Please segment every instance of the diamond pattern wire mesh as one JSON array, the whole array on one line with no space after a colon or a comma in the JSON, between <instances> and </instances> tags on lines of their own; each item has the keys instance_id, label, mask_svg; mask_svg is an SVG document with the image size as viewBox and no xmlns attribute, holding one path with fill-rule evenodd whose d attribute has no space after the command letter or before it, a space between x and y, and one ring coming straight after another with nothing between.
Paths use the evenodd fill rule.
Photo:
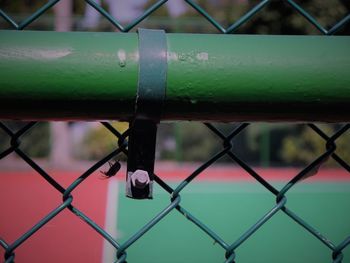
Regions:
<instances>
[{"instance_id":1,"label":"diamond pattern wire mesh","mask_svg":"<svg viewBox=\"0 0 350 263\"><path fill-rule=\"evenodd\" d=\"M62 194L62 202L36 224L11 244L0 238L0 244L5 250L5 263L14 262L16 249L52 219L64 210L68 210L82 219L116 249L116 262L126 262L127 256L127 249L131 246L148 231L171 212L176 210L213 239L223 248L225 254L226 262L235 262L236 250L263 225L278 213L284 213L332 251L332 257L328 260L334 263L343 261L342 250L350 244L350 236L346 237L341 243L335 244L295 213L287 207L287 192L304 179L315 174L323 163L332 158L341 166L350 173L350 165L335 153L337 139L350 129L350 124L345 124L331 136L326 135L316 124L307 124L315 132L315 136L320 136L325 142L326 151L319 156L290 180L280 191L262 177L251 167L238 157L233 150L233 141L237 135L246 129L249 123L242 123L227 136L212 124L204 123L216 136L222 140L222 149L199 167L175 188L171 187L156 174L155 180L170 196L170 203L151 220L123 243L119 243L114 238L76 207L72 203L74 190L86 180L89 176L112 158L123 152L127 155L127 141L129 130L121 134L109 122L101 122L102 125L115 135L118 142L118 147L92 166L66 188L62 186L22 150L20 139L26 132L34 127L36 122L27 123L17 131L13 131L1 121L0 128L10 137L10 146L0 153L0 160L14 152L28 164L57 191ZM268 191L276 197L276 204L242 235L232 243L225 241L212 229L207 226L181 205L181 191L205 170L224 156L228 156L234 162L247 172ZM195 1L185 0L186 3L200 14L220 32L224 34L233 33L256 14L260 12L273 1L265 0L260 2L226 29L212 17ZM122 25L98 4L91 0L84 1L93 7L106 18L110 23L123 32L128 32L168 1L158 1L149 8L139 17L126 26ZM324 35L333 35L342 27L350 22L350 13L329 29L324 28L317 20L293 0L285 0L284 3L292 8L301 15ZM15 30L23 30L50 8L59 2L59 0L51 0L21 22L14 21L7 13L0 9L0 16L10 24Z\"/></svg>"}]
</instances>

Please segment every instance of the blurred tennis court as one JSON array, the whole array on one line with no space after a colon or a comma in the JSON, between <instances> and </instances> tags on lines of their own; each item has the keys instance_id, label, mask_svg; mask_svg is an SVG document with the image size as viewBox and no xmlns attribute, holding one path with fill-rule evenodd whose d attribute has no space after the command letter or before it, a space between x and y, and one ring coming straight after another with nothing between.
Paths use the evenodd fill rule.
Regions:
<instances>
[{"instance_id":1,"label":"blurred tennis court","mask_svg":"<svg viewBox=\"0 0 350 263\"><path fill-rule=\"evenodd\" d=\"M229 244L235 241L275 205L275 197L262 186L239 169L215 168L205 172L181 192L181 205L213 230ZM100 180L100 174L96 173L72 193L75 198L73 203L120 241L126 240L169 204L170 195L156 185L153 200L132 200L125 197L124 188L124 175L122 171L118 179ZM325 170L297 185L287 195L287 206L336 244L345 239L350 231L350 178L346 171L335 169ZM107 262L115 256L115 251L99 235L68 211L64 211L16 250L16 262ZM128 249L128 262L223 262L225 258L223 249L197 227L178 212L174 210ZM330 262L331 250L282 212L281 210L236 250L236 262ZM5 240L13 241L22 233L27 230L46 214L61 203L61 195L57 193L39 176L33 172L0 172L0 203L2 210L0 225L2 236ZM298 169L265 169L258 172L279 190L289 179ZM191 172L189 168L168 171L159 171L158 175L174 187ZM52 172L54 178L66 186L80 174L71 172ZM350 248L345 248L344 253L344 263L350 259Z\"/></svg>"}]
</instances>

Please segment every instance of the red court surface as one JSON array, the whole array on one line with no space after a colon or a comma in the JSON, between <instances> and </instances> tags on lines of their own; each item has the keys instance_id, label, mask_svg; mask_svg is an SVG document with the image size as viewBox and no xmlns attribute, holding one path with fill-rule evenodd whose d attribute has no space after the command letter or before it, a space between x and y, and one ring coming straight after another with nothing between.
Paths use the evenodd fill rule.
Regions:
<instances>
[{"instance_id":1,"label":"red court surface","mask_svg":"<svg viewBox=\"0 0 350 263\"><path fill-rule=\"evenodd\" d=\"M49 262L53 263L70 262L81 262L90 263L101 262L103 250L103 238L84 222L67 209L65 209L19 247L16 251L16 263L32 263ZM62 203L62 195L34 171L22 171L18 172L10 171L2 171L0 175L0 205L1 209L0 224L0 237L8 243L13 242L50 212ZM100 226L105 228L107 195L108 182L115 179L101 180L101 174L98 172L93 174L72 192L74 198L73 205L83 212ZM255 181L246 172L239 168L211 167L198 176L194 181L224 181L228 180L239 181ZM195 166L189 167L162 167L156 170L159 177L166 181L178 181L184 179L195 170ZM269 181L288 181L301 170L300 169L255 169L259 174ZM344 169L322 169L316 176L306 179L306 181L350 181L350 174ZM80 176L81 172L68 172L48 171L64 188ZM120 171L118 180L124 180L125 171ZM1 256L5 250L0 248Z\"/></svg>"},{"instance_id":2,"label":"red court surface","mask_svg":"<svg viewBox=\"0 0 350 263\"><path fill-rule=\"evenodd\" d=\"M58 216L54 218L20 246L16 251L16 262L36 263L45 262L57 263L66 262L101 262L101 258L103 243L103 239L85 223L67 209L61 212ZM12 242L19 237L46 215L62 203L62 195L37 174L34 172L0 172L0 205L1 209L0 224L0 236L8 243ZM104 225L106 205L106 192L108 181L104 180L99 180L97 176L92 176L75 189L72 193L74 199L72 204L82 211L98 224L103 227ZM62 186L66 187L80 174L55 172L51 174ZM0 249L2 253L3 256L3 249Z\"/></svg>"}]
</instances>

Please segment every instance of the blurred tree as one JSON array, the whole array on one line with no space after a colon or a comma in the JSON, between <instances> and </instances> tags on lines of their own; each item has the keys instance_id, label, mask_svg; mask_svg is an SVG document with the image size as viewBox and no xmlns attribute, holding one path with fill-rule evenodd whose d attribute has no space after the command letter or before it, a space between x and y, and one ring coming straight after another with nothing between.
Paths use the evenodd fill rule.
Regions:
<instances>
[{"instance_id":1,"label":"blurred tree","mask_svg":"<svg viewBox=\"0 0 350 263\"><path fill-rule=\"evenodd\" d=\"M299 34L321 34L316 28L285 1L271 1L261 12L257 14L249 21L238 30L238 33L279 34L292 34L290 35ZM348 14L349 14L350 10L349 4L344 3L349 1L339 0L331 0L327 1L319 0L305 0L301 1L296 0L295 2L303 8L319 22L323 26L328 29L333 26ZM246 1L249 2L249 10L257 4L262 1L256 0ZM350 26L349 23L339 31L341 32L349 34L350 30Z\"/></svg>"},{"instance_id":2,"label":"blurred tree","mask_svg":"<svg viewBox=\"0 0 350 263\"><path fill-rule=\"evenodd\" d=\"M80 153L80 158L91 160L101 159L106 155L114 150L119 147L118 144L118 140L116 136L111 133L108 129L101 125L97 125L97 126L89 131L84 138L81 146ZM128 128L128 123L124 122L112 122L111 125L121 133L125 132ZM125 160L125 154L118 154L117 159L121 160Z\"/></svg>"},{"instance_id":3,"label":"blurred tree","mask_svg":"<svg viewBox=\"0 0 350 263\"><path fill-rule=\"evenodd\" d=\"M305 125L294 135L288 135L284 137L281 151L281 155L283 159L286 163L293 164L303 165L311 163L315 159L326 151L326 141L313 131L312 129ZM350 163L350 134L349 129L341 136L336 140L337 150L336 148L336 153L348 163ZM317 126L320 128L330 137L341 125L322 124ZM337 163L331 158L324 164L327 166L337 166Z\"/></svg>"},{"instance_id":4,"label":"blurred tree","mask_svg":"<svg viewBox=\"0 0 350 263\"><path fill-rule=\"evenodd\" d=\"M211 156L216 153L216 152L221 145L219 140L202 124L197 122L185 122L181 124L180 132L181 140L183 151L182 150L183 156L183 160L190 161L206 161Z\"/></svg>"},{"instance_id":5,"label":"blurred tree","mask_svg":"<svg viewBox=\"0 0 350 263\"><path fill-rule=\"evenodd\" d=\"M35 157L40 158L47 157L50 151L49 123L45 122L39 122L22 136L20 138L20 149L22 150L31 157ZM0 152L10 147L10 137L5 133L1 129L0 136ZM3 123L7 126L14 132L16 132L26 124L25 122L11 121L4 121Z\"/></svg>"},{"instance_id":6,"label":"blurred tree","mask_svg":"<svg viewBox=\"0 0 350 263\"><path fill-rule=\"evenodd\" d=\"M36 10L46 3L48 2L44 0L33 0L35 1L29 0L1 0L0 3L0 7L7 11L7 12L20 13L25 13L32 12Z\"/></svg>"},{"instance_id":7,"label":"blurred tree","mask_svg":"<svg viewBox=\"0 0 350 263\"><path fill-rule=\"evenodd\" d=\"M181 154L181 161L206 161L219 152L223 150L223 141L202 123L196 122L181 122L176 125L172 126L172 135L177 137L175 141L177 144L172 152L166 151L162 151L160 157L163 158L167 158L179 160L177 155ZM235 137L232 141L232 148L235 153L236 154L245 161L247 161L252 164L256 164L256 157L248 147L246 133L242 132ZM222 133L227 136L239 125L236 123L213 123L214 126ZM231 159L226 155L225 155L219 159L218 162L231 162ZM175 152L175 150L182 151L179 153Z\"/></svg>"}]
</instances>

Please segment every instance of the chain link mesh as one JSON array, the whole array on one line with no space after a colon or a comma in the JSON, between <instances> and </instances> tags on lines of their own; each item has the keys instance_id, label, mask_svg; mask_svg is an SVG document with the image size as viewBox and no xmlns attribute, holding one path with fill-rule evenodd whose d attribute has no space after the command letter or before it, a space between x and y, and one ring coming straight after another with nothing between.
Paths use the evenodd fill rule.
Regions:
<instances>
[{"instance_id":1,"label":"chain link mesh","mask_svg":"<svg viewBox=\"0 0 350 263\"><path fill-rule=\"evenodd\" d=\"M111 244L117 250L115 262L126 262L127 256L127 249L131 246L147 232L170 213L176 211L194 224L222 247L227 262L235 262L236 253L241 245L262 226L278 213L284 213L327 247L331 250L332 255L328 262L343 262L343 251L350 243L350 235L338 244L335 244L314 227L288 208L286 195L297 183L310 176L316 174L321 165L331 157L342 167L350 173L350 165L335 152L337 139L350 129L350 124L345 124L330 137L315 124L306 124L315 132L315 136L320 136L325 142L325 151L297 174L279 190L269 183L250 166L234 153L233 142L237 135L246 129L249 123L242 123L227 136L212 124L208 123L203 124L222 141L222 150L200 166L174 189L159 176L155 175L155 182L170 195L170 203L150 221L124 242L120 243L73 204L74 192L86 179L111 159L121 153L127 154L127 141L129 130L121 133L108 122L100 122L104 127L114 134L118 142L118 147L88 169L66 188L61 185L21 149L21 137L36 125L36 122L25 123L23 127L16 131L11 130L4 122L0 122L0 129L4 131L10 139L10 146L0 153L0 160L11 154L15 153L62 195L62 202L54 209L15 241L10 243L0 237L0 244L5 250L4 258L6 263L14 262L16 249L51 220L64 210L68 210L81 219ZM237 164L272 194L276 197L276 203L253 225L248 229L232 243L226 241L199 219L181 205L181 192L206 169L224 156L228 156L233 162ZM195 10L220 32L224 34L234 33L243 25L273 1L267 0L261 1L235 22L226 28L211 16L196 1L184 0L187 4ZM127 32L134 28L142 21L167 2L166 0L158 1L148 8L144 13L129 24L124 26L99 5L91 0L84 1L93 7L111 23L114 27L123 32ZM333 35L350 21L350 13L327 30L309 13L293 0L281 1L292 8L301 15L323 35ZM51 0L25 19L18 23L4 11L0 9L0 16L10 24L15 30L23 30L44 13L60 1L58 0Z\"/></svg>"}]
</instances>

